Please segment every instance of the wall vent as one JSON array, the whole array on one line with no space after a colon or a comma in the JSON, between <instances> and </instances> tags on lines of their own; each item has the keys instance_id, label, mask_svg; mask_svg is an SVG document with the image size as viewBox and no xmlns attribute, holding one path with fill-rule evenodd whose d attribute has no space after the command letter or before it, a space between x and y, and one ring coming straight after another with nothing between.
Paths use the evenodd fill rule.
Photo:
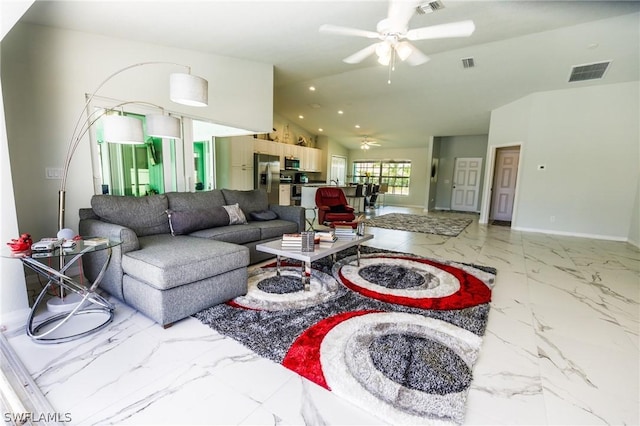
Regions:
<instances>
[{"instance_id":1,"label":"wall vent","mask_svg":"<svg viewBox=\"0 0 640 426\"><path fill-rule=\"evenodd\" d=\"M470 58L463 58L461 59L463 67L463 68L468 69L466 68L471 68L475 67L475 62L473 57L468 57Z\"/></svg>"},{"instance_id":2,"label":"wall vent","mask_svg":"<svg viewBox=\"0 0 640 426\"><path fill-rule=\"evenodd\" d=\"M571 70L570 76L568 81L571 82L599 79L603 78L604 75L607 70L609 65L611 61L588 64L573 66Z\"/></svg>"},{"instance_id":3,"label":"wall vent","mask_svg":"<svg viewBox=\"0 0 640 426\"><path fill-rule=\"evenodd\" d=\"M441 1L437 0L435 1L428 2L420 4L416 8L416 13L422 15L443 9L444 5Z\"/></svg>"}]
</instances>

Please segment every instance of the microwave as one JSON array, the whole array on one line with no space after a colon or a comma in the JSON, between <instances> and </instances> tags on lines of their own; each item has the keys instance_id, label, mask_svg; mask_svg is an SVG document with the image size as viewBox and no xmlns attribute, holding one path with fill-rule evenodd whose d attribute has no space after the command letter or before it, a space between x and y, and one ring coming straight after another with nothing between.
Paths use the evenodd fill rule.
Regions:
<instances>
[{"instance_id":1,"label":"microwave","mask_svg":"<svg viewBox=\"0 0 640 426\"><path fill-rule=\"evenodd\" d=\"M285 158L285 170L299 170L300 166L300 164L299 159L291 158Z\"/></svg>"}]
</instances>

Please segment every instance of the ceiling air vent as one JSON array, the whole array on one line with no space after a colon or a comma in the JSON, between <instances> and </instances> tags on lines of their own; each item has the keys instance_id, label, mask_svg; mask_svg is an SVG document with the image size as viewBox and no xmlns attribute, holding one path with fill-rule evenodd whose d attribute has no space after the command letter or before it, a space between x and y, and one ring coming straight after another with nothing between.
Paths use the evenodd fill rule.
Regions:
<instances>
[{"instance_id":1,"label":"ceiling air vent","mask_svg":"<svg viewBox=\"0 0 640 426\"><path fill-rule=\"evenodd\" d=\"M470 58L463 58L461 59L463 67L463 68L467 69L468 68L472 68L475 66L475 62L473 57L468 57Z\"/></svg>"},{"instance_id":2,"label":"ceiling air vent","mask_svg":"<svg viewBox=\"0 0 640 426\"><path fill-rule=\"evenodd\" d=\"M595 63L575 66L571 69L571 73L569 78L569 82L583 81L588 80L599 79L603 78L604 75L608 68L610 61Z\"/></svg>"},{"instance_id":3,"label":"ceiling air vent","mask_svg":"<svg viewBox=\"0 0 640 426\"><path fill-rule=\"evenodd\" d=\"M416 7L416 13L421 15L434 12L444 8L444 4L441 1L437 0L435 1L422 3Z\"/></svg>"}]
</instances>

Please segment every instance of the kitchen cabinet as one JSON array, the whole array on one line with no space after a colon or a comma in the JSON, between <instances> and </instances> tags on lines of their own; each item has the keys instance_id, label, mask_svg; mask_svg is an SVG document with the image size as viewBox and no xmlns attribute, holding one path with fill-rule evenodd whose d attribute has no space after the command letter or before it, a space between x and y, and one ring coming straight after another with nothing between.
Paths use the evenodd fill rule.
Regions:
<instances>
[{"instance_id":1,"label":"kitchen cabinet","mask_svg":"<svg viewBox=\"0 0 640 426\"><path fill-rule=\"evenodd\" d=\"M280 184L279 187L279 204L287 206L290 205L291 201L291 185L289 184Z\"/></svg>"},{"instance_id":2,"label":"kitchen cabinet","mask_svg":"<svg viewBox=\"0 0 640 426\"><path fill-rule=\"evenodd\" d=\"M302 155L301 160L301 169L305 171L314 172L321 171L322 153L320 149L303 147Z\"/></svg>"},{"instance_id":3,"label":"kitchen cabinet","mask_svg":"<svg viewBox=\"0 0 640 426\"><path fill-rule=\"evenodd\" d=\"M254 138L251 136L239 136L231 138L231 167L249 167L253 168Z\"/></svg>"},{"instance_id":4,"label":"kitchen cabinet","mask_svg":"<svg viewBox=\"0 0 640 426\"><path fill-rule=\"evenodd\" d=\"M255 153L268 154L272 155L272 151L275 149L271 146L275 144L274 143L270 141L264 139L260 139L254 138L253 141L253 149Z\"/></svg>"},{"instance_id":5,"label":"kitchen cabinet","mask_svg":"<svg viewBox=\"0 0 640 426\"><path fill-rule=\"evenodd\" d=\"M238 136L231 138L231 161L229 186L231 189L246 190L251 190L254 186L254 170L253 166L254 140L253 136Z\"/></svg>"},{"instance_id":6,"label":"kitchen cabinet","mask_svg":"<svg viewBox=\"0 0 640 426\"><path fill-rule=\"evenodd\" d=\"M239 167L230 167L230 189L245 190L250 190L254 189L254 171L253 167L249 168Z\"/></svg>"}]
</instances>

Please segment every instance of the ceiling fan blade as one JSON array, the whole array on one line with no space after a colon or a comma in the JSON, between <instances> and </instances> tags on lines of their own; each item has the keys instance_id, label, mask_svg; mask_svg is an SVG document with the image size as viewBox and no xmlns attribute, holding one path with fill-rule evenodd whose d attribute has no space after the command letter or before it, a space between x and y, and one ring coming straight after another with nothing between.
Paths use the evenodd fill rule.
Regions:
<instances>
[{"instance_id":1,"label":"ceiling fan blade","mask_svg":"<svg viewBox=\"0 0 640 426\"><path fill-rule=\"evenodd\" d=\"M375 38L379 38L379 34L376 32L346 27L327 24L319 26L319 31L323 33L339 35L356 36L375 39Z\"/></svg>"},{"instance_id":2,"label":"ceiling fan blade","mask_svg":"<svg viewBox=\"0 0 640 426\"><path fill-rule=\"evenodd\" d=\"M407 30L410 19L415 14L415 10L419 3L419 1L413 0L390 0L389 5L387 18L390 28L390 32L399 33L403 33Z\"/></svg>"},{"instance_id":3,"label":"ceiling fan blade","mask_svg":"<svg viewBox=\"0 0 640 426\"><path fill-rule=\"evenodd\" d=\"M362 61L366 58L371 55L375 52L376 46L380 43L375 43L370 45L351 55L343 60L343 62L351 64L356 64Z\"/></svg>"},{"instance_id":4,"label":"ceiling fan blade","mask_svg":"<svg viewBox=\"0 0 640 426\"><path fill-rule=\"evenodd\" d=\"M406 39L414 41L415 40L421 40L454 37L466 37L471 35L475 30L475 24L470 20L457 22L414 29L408 31L406 35Z\"/></svg>"},{"instance_id":5,"label":"ceiling fan blade","mask_svg":"<svg viewBox=\"0 0 640 426\"><path fill-rule=\"evenodd\" d=\"M409 42L404 41L397 44L395 48L399 58L405 62L412 66L417 66L427 62L431 59L423 53Z\"/></svg>"}]
</instances>

